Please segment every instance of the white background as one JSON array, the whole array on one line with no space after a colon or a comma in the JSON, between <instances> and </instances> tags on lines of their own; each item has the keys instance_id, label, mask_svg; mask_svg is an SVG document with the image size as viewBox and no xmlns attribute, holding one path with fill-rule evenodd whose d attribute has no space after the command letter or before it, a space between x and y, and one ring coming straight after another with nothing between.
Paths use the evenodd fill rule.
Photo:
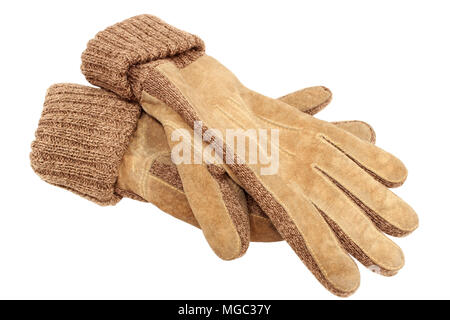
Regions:
<instances>
[{"instance_id":1,"label":"white background","mask_svg":"<svg viewBox=\"0 0 450 320\"><path fill-rule=\"evenodd\" d=\"M98 31L116 22L141 13L151 13L177 27L199 35L206 43L207 52L233 71L247 87L274 98L305 86L324 85L332 89L334 96L332 104L317 116L326 120L361 119L371 123L377 132L377 144L401 158L409 168L409 177L404 186L396 190L419 214L421 226L412 235L396 241L405 252L406 265L396 277L387 278L373 274L360 265L361 287L350 299L450 298L449 253L450 216L449 163L450 6L448 1L341 1L147 1L4 1L0 3L1 57L1 120L0 298L49 298L224 299L336 299L319 284L285 243L252 244L243 258L230 262L221 261L210 250L200 231L167 215L151 205L125 199L114 207L100 207L69 192L42 182L29 165L30 146L39 119L46 88L57 81L87 84L79 70L81 53L87 42Z\"/></svg>"}]
</instances>

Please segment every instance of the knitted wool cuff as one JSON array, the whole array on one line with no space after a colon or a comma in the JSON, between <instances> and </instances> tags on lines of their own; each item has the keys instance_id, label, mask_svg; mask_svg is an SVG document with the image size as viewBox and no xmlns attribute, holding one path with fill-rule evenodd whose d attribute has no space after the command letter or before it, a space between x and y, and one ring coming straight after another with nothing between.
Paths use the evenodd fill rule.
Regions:
<instances>
[{"instance_id":1,"label":"knitted wool cuff","mask_svg":"<svg viewBox=\"0 0 450 320\"><path fill-rule=\"evenodd\" d=\"M121 198L114 190L118 175L119 166L135 129L140 115L140 109L138 105L121 100L114 94L99 89L70 84L60 84L49 87L45 100L44 107L35 136L30 156L32 168L42 179L51 184L65 188L90 200L102 205L111 205L117 203Z\"/></svg>"},{"instance_id":2,"label":"knitted wool cuff","mask_svg":"<svg viewBox=\"0 0 450 320\"><path fill-rule=\"evenodd\" d=\"M131 100L135 99L128 77L130 69L134 66L161 59L171 58L180 66L186 65L193 61L204 53L204 42L198 37L170 26L158 18L150 15L140 15L116 24L99 33L88 43L87 48L82 55L82 64L81 69L87 80L93 84L112 91L124 98Z\"/></svg>"}]
</instances>

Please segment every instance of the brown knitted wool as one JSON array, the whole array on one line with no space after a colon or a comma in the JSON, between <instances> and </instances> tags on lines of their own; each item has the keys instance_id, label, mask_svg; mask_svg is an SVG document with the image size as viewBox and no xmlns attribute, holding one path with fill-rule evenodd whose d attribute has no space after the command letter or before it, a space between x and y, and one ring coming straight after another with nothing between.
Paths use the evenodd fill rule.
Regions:
<instances>
[{"instance_id":1,"label":"brown knitted wool","mask_svg":"<svg viewBox=\"0 0 450 320\"><path fill-rule=\"evenodd\" d=\"M134 66L155 60L171 58L180 66L186 65L204 53L204 43L200 38L169 25L156 17L148 15L140 15L114 25L99 33L88 43L87 48L81 57L83 62L81 69L87 80L93 84L108 89L129 100L133 100L134 96L128 77L130 68Z\"/></svg>"},{"instance_id":2,"label":"brown knitted wool","mask_svg":"<svg viewBox=\"0 0 450 320\"><path fill-rule=\"evenodd\" d=\"M118 99L116 95L102 90L73 84L62 84L49 87L45 100L44 107L35 136L30 156L32 168L41 178L47 182L67 189L101 205L109 205L117 203L122 197L113 191L118 175L118 168L137 124L140 113L140 106Z\"/></svg>"}]
</instances>

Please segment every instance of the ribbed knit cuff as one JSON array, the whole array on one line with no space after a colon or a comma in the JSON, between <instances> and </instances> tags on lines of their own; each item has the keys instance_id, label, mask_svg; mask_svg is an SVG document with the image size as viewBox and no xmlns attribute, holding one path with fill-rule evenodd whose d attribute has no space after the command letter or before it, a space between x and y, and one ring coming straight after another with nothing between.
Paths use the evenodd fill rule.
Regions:
<instances>
[{"instance_id":1,"label":"ribbed knit cuff","mask_svg":"<svg viewBox=\"0 0 450 320\"><path fill-rule=\"evenodd\" d=\"M172 58L177 64L186 65L195 60L204 53L204 42L196 36L172 27L158 18L150 15L140 15L114 25L100 32L88 43L87 48L82 55L82 64L81 69L87 80L93 84L111 90L122 97L130 100L134 99L133 91L128 78L130 68L142 64L161 59Z\"/></svg>"},{"instance_id":2,"label":"ribbed knit cuff","mask_svg":"<svg viewBox=\"0 0 450 320\"><path fill-rule=\"evenodd\" d=\"M117 180L120 164L137 124L141 109L138 105L121 100L115 94L99 89L70 84L58 84L49 88L45 100L44 107L35 136L30 156L32 168L41 178L47 182L70 190L101 205L111 205L116 203L122 198L113 191Z\"/></svg>"}]
</instances>

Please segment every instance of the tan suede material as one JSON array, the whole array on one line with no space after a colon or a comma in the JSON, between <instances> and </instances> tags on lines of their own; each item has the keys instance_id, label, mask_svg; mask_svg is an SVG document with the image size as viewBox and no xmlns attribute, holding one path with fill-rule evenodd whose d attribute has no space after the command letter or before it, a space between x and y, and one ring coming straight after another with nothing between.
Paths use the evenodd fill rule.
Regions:
<instances>
[{"instance_id":1,"label":"tan suede material","mask_svg":"<svg viewBox=\"0 0 450 320\"><path fill-rule=\"evenodd\" d=\"M137 128L121 163L117 184L117 188L131 192L154 204L162 210L170 214L175 217L198 227L199 225L194 217L190 206L183 191L164 180L152 171L152 167L156 163L168 165L167 158L169 147L165 138L164 129L157 121L146 114L142 114L138 122Z\"/></svg>"},{"instance_id":2,"label":"tan suede material","mask_svg":"<svg viewBox=\"0 0 450 320\"><path fill-rule=\"evenodd\" d=\"M375 144L376 140L376 135L374 129L368 124L362 121L343 121L339 122L333 122L336 126L352 134L362 140L365 141Z\"/></svg>"},{"instance_id":3,"label":"tan suede material","mask_svg":"<svg viewBox=\"0 0 450 320\"><path fill-rule=\"evenodd\" d=\"M302 89L279 98L278 100L295 107L300 111L313 115L317 113L327 106L330 102L332 98L332 93L328 88L321 86L313 87Z\"/></svg>"},{"instance_id":4,"label":"tan suede material","mask_svg":"<svg viewBox=\"0 0 450 320\"><path fill-rule=\"evenodd\" d=\"M250 215L251 241L265 242L280 241L282 240L280 236L267 217L253 199L247 195L249 199L247 205ZM170 150L167 144L158 144L158 147L164 147L157 152L165 155L163 160L161 156L159 162L157 158L152 166L159 169L150 170L150 173L168 183L172 186L182 190L182 182L175 165L171 162L169 154ZM313 87L301 90L295 93L298 100L292 99L291 103L298 108L307 110L314 109L315 104L323 105L325 102L319 98L311 99L310 97L317 92L322 97L323 87ZM177 208L179 201L174 202L175 208L170 208L170 201L165 204L166 207L165 211L173 215L182 220L192 224L191 221L196 221L194 225L199 226L191 211L183 210L181 215ZM151 137L150 142L167 139L159 128L154 130L159 134L157 135L150 133L146 134ZM236 189L235 194L242 193L242 190L233 184ZM161 124L155 121L153 125L157 126ZM329 101L329 95L323 98ZM305 93L309 98L302 97ZM151 181L155 181L154 177L151 177ZM155 202L155 200L148 200L151 202ZM172 213L177 211L177 215ZM172 188L167 187L170 191ZM330 90L326 89L327 93ZM359 123L355 122L356 126ZM125 168L124 172L128 171ZM256 215L260 217L253 217ZM186 204L183 208L187 207ZM153 189L151 192L154 193Z\"/></svg>"},{"instance_id":5,"label":"tan suede material","mask_svg":"<svg viewBox=\"0 0 450 320\"><path fill-rule=\"evenodd\" d=\"M335 148L333 151L334 144L327 143L331 140L328 136L323 135L318 138L323 139L323 154L334 155L335 161L339 159L339 163L328 166L330 159L326 157L317 158L313 161L310 160L316 170L310 171L306 170L301 174L303 185L307 185L314 181L317 187L304 187L304 190L308 192L315 205L330 216L335 215L332 220L339 220L339 226L346 225L345 231L352 238L356 238L357 245L370 253L366 254L378 263L375 264L382 269L386 269L395 272L403 266L403 256L400 249L393 244L390 240L377 231L375 227L367 222L367 217L361 214L356 205L361 204L358 202L350 202L338 192L338 188L329 188L323 180L316 178L317 174L317 169L339 175L342 172L340 179L334 181L345 181L349 186L353 183L360 183L358 180L364 181L366 186L370 187L369 192L360 193L357 197L363 203L372 203L366 207L377 208L370 210L370 213L376 212L385 220L390 221L392 226L397 229L401 229L406 234L413 230L416 226L416 217L412 210L402 201L385 188L380 187L375 180L364 178L366 177L359 167L360 163L356 166L350 158L339 156ZM157 67L158 71L163 72L167 78L171 77L171 81L182 92L184 97L190 96L190 91L184 85L187 77L184 72L190 77L193 73L201 76L205 74L204 69L211 70L216 62L208 57L202 57L196 62L179 71L175 69L169 64L162 64ZM287 190L280 183L280 181L289 181L294 174L293 170L286 170L286 179L280 179L280 174L276 176L258 176L258 167L256 167L249 173L245 170L242 170L239 177L241 181L245 180L240 176L244 176L248 179L247 191L252 192L250 189L255 186L255 180L267 180L266 184L263 189L269 189L268 185L273 185L272 190L276 189L279 197L285 199L277 202L283 202L286 207L289 207L289 202L296 198L291 195L291 190ZM215 112L203 113L201 117L207 128L211 127L225 131L224 123L229 122L229 128L238 128L267 127L265 124L255 123L241 125L247 121L247 116L241 116L239 110L230 116L224 116L223 108ZM380 151L378 157L382 156L387 159L380 162L384 164L390 159L395 167L391 168L387 168L383 166L379 166L377 176L384 177L380 179L390 181L394 184L401 182L407 174L401 175L401 171L405 172L401 163L396 160L389 155ZM289 157L296 154L296 139L286 139L286 149L282 151L280 156L285 155L286 162L289 162ZM247 95L241 94L241 98L255 101L247 102L249 106L256 105L261 106L263 100L262 97L251 93ZM277 122L271 120L278 116L279 118L284 116L281 111L277 115L273 113L267 107L266 111L269 116L259 113L259 117L265 121L270 118L271 123ZM214 94L211 101L205 101L205 96L194 102L189 103L191 106L204 104L210 106L217 106ZM284 119L279 119L284 121L283 125L275 125L279 128L294 128L301 129L300 126L295 127L289 123L295 117L294 116ZM228 82L221 75L222 67L217 65L219 75L215 74L214 77L219 77L221 85ZM337 130L336 134L336 140L350 140L348 136ZM309 241L309 244L314 243L321 248L324 242L323 232L319 232L321 235L321 241L317 240ZM209 86L203 89L209 96L214 89ZM204 63L207 67L200 65L194 73L190 69L195 67L197 63ZM202 84L210 84L213 80L208 78L201 81ZM348 170L355 171L355 175L350 179L348 177ZM349 189L359 193L361 188L355 186ZM292 203L290 206L293 211L298 207L298 203ZM228 102L226 111L232 110L232 104ZM315 195L317 190L322 190L328 193ZM325 132L332 131L328 125L323 127ZM365 157L370 164L365 166L371 168L370 163L374 161L368 157ZM333 202L333 210L322 210L322 208L328 208ZM261 206L267 214L269 207L265 208L262 200ZM247 174L254 174L257 178L247 178ZM301 225L296 224L295 227L300 228L309 224L305 223ZM321 166L328 169L323 170L314 162L319 162ZM285 135L289 138L291 134L287 129ZM300 212L308 212L308 208L304 207ZM366 233L359 233L359 229L365 229ZM232 93L229 93L226 98L222 98L228 100ZM182 76L184 82L177 82ZM353 144L349 143L347 148L352 148ZM309 231L307 227L302 233L306 233ZM308 235L314 240L314 234ZM294 227L286 231L284 232L291 232ZM259 195L255 192L256 196L252 194L256 199ZM194 78L190 82L199 81ZM215 125L207 125L212 121ZM384 196L378 198L377 193ZM361 152L358 148L354 153ZM235 168L236 173L241 168ZM349 216L350 212L353 212L353 216ZM382 231L389 232L389 228ZM372 244L377 243L377 248ZM240 86L236 82L234 86ZM348 212L344 216L342 212ZM296 242L302 242L298 238ZM223 95L222 91L217 94ZM194 111L190 114L195 116ZM317 148L316 142L313 147ZM205 62L201 62L201 60L208 60ZM183 73L180 78L179 73ZM230 81L235 81L232 77ZM197 91L191 95L196 95ZM257 111L261 111L260 106ZM373 169L368 170L373 173ZM319 249L318 252L324 252ZM355 144L360 142L354 141ZM310 223L315 224L312 220ZM355 225L360 227L354 228ZM234 102L240 98L236 98ZM344 150L342 148L337 151ZM313 194L310 190L314 190ZM365 197L365 201L361 199ZM365 209L362 205L361 209ZM369 213L366 209L365 213ZM399 235L394 233L390 234Z\"/></svg>"},{"instance_id":6,"label":"tan suede material","mask_svg":"<svg viewBox=\"0 0 450 320\"><path fill-rule=\"evenodd\" d=\"M277 221L270 217L273 223L284 239L286 239L319 280L330 290L336 294L344 296L349 294L349 291L343 290L342 286L351 286L351 293L355 290L359 283L359 273L350 271L357 267L351 259L347 259L347 264L341 259L337 264L338 255L331 256L329 250L318 250L321 255L322 264L329 263L338 267L330 277L330 272L324 273L317 261L317 254L313 255L304 240L303 236L296 232L298 227L293 221L289 222L283 221L283 224L277 226ZM324 224L321 225L321 217L317 217L307 214L304 218L304 223L303 227L310 232L309 239L313 238L312 242L317 245L340 250L340 246ZM173 124L175 123L177 114L174 113L170 114L170 110L163 104L155 104L155 101L144 92L141 104L147 112L158 119L167 118L169 113ZM251 185L258 190L251 194L257 201L264 197L264 190L257 179L252 179L253 172L247 170L245 166L237 166L233 169L246 186ZM263 210L270 215L270 210L282 211L283 209L278 203L266 198L266 200L258 202ZM327 233L330 235L331 244L325 240L323 235ZM186 126L180 118L178 122L181 129ZM301 206L300 211L309 212L307 206ZM307 228L308 225L314 225L315 224L316 228ZM356 288L355 285L355 275L356 277ZM147 104L147 99L151 102ZM320 229L316 226L323 227ZM298 203L301 205L306 203ZM346 257L344 253L341 254Z\"/></svg>"},{"instance_id":7,"label":"tan suede material","mask_svg":"<svg viewBox=\"0 0 450 320\"><path fill-rule=\"evenodd\" d=\"M234 192L231 191L229 184L225 176L226 174L221 168L222 173L207 166L202 164L178 164L177 169L182 181L184 191L189 202L191 208L209 244L216 254L223 259L228 260L236 258L242 255L248 247L250 239L250 224L246 205L242 206ZM171 136L174 129L170 121L170 117L166 117L162 123L167 137ZM169 145L173 143L169 138Z\"/></svg>"}]
</instances>

